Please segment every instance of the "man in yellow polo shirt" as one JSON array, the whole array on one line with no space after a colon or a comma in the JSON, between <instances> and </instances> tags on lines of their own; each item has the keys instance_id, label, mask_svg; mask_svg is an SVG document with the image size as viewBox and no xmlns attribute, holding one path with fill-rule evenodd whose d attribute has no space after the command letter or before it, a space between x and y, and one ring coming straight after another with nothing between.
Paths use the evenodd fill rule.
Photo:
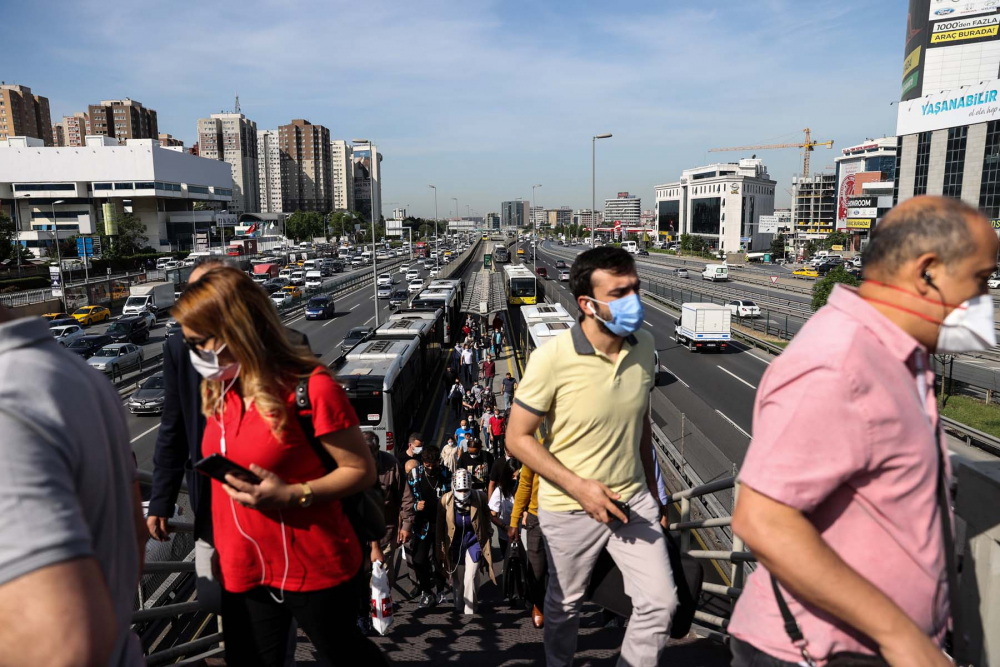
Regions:
<instances>
[{"instance_id":1,"label":"man in yellow polo shirt","mask_svg":"<svg viewBox=\"0 0 1000 667\"><path fill-rule=\"evenodd\" d=\"M517 391L507 433L507 446L514 455L542 478L538 496L538 513L549 561L549 584L544 606L547 667L570 667L575 653L580 610L594 564L606 547L623 574L625 590L632 600L633 611L623 643L619 666L640 667L656 665L669 637L669 627L677 601L657 499L648 410L649 394L654 382L654 337L642 329L643 311L639 296L639 281L631 254L617 248L601 247L581 253L570 270L570 286L581 312L580 323L534 351ZM533 436L544 420L548 426L544 444Z\"/></svg>"}]
</instances>

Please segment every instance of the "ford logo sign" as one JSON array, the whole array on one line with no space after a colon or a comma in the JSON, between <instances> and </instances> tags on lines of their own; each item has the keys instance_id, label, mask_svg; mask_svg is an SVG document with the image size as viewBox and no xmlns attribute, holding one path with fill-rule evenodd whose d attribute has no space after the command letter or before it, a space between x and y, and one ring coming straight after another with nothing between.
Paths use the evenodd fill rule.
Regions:
<instances>
[{"instance_id":1,"label":"ford logo sign","mask_svg":"<svg viewBox=\"0 0 1000 667\"><path fill-rule=\"evenodd\" d=\"M953 13L955 9L949 8L944 8L935 11L934 14L937 16L945 16Z\"/></svg>"}]
</instances>

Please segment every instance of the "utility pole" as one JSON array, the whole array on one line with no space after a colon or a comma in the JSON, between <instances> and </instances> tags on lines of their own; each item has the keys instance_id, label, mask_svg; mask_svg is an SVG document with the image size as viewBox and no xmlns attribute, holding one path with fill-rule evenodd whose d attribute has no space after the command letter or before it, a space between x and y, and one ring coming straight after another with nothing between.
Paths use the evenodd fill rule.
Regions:
<instances>
[{"instance_id":1,"label":"utility pole","mask_svg":"<svg viewBox=\"0 0 1000 667\"><path fill-rule=\"evenodd\" d=\"M602 139L609 138L613 135L610 133L596 135L592 137L592 198L591 221L591 241L590 248L594 249L594 239L596 224L596 139Z\"/></svg>"}]
</instances>

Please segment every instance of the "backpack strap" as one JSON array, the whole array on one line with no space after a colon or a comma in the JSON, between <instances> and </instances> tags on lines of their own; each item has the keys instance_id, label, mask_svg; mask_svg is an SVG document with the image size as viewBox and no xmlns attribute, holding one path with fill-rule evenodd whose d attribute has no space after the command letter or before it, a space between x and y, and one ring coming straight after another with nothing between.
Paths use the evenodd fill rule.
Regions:
<instances>
[{"instance_id":1,"label":"backpack strap","mask_svg":"<svg viewBox=\"0 0 1000 667\"><path fill-rule=\"evenodd\" d=\"M299 378L295 391L295 401L296 415L300 426L307 440L328 473L337 467L335 460L315 436L315 430L312 418L312 407L308 392L309 377Z\"/></svg>"}]
</instances>

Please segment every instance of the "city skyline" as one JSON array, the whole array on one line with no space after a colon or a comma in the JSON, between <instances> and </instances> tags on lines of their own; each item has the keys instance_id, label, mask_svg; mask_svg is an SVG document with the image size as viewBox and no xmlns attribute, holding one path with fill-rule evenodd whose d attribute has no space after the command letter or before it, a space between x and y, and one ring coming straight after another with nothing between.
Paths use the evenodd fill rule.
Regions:
<instances>
[{"instance_id":1,"label":"city skyline","mask_svg":"<svg viewBox=\"0 0 1000 667\"><path fill-rule=\"evenodd\" d=\"M816 140L834 139L834 150L818 149L812 154L813 172L825 170L845 146L893 133L902 49L906 3L822 2L808 4L775 1L707 9L639 3L624 9L593 3L530 7L495 3L469 7L451 2L402 8L385 4L304 6L294 14L252 1L239 16L213 21L225 8L201 7L194 23L181 12L164 12L154 33L141 29L138 17L107 22L85 5L65 3L61 12L27 5L10 8L14 24L50 26L54 40L37 40L17 31L0 49L12 67L2 73L8 83L21 83L50 100L53 123L99 100L130 97L157 111L160 130L193 145L199 118L231 107L238 92L243 113L261 129L274 129L300 117L328 127L332 138L375 137L384 157L383 215L398 204L423 217L434 215L429 182L439 187L439 216L496 213L502 201L530 197L534 183L536 206L590 208L590 136L608 131L615 136L597 145L597 202L627 190L652 203L654 186L671 181L683 168L750 157L739 152L708 153L713 147L802 141L802 128L810 127ZM801 150L758 151L777 184L776 205L788 207L791 176L801 168ZM371 38L317 60L312 50L335 25L363 26ZM110 56L98 62L84 56L99 45ZM861 25L874 27L881 39L865 39ZM36 58L15 58L30 46ZM258 45L252 49L233 48L242 43Z\"/></svg>"}]
</instances>

